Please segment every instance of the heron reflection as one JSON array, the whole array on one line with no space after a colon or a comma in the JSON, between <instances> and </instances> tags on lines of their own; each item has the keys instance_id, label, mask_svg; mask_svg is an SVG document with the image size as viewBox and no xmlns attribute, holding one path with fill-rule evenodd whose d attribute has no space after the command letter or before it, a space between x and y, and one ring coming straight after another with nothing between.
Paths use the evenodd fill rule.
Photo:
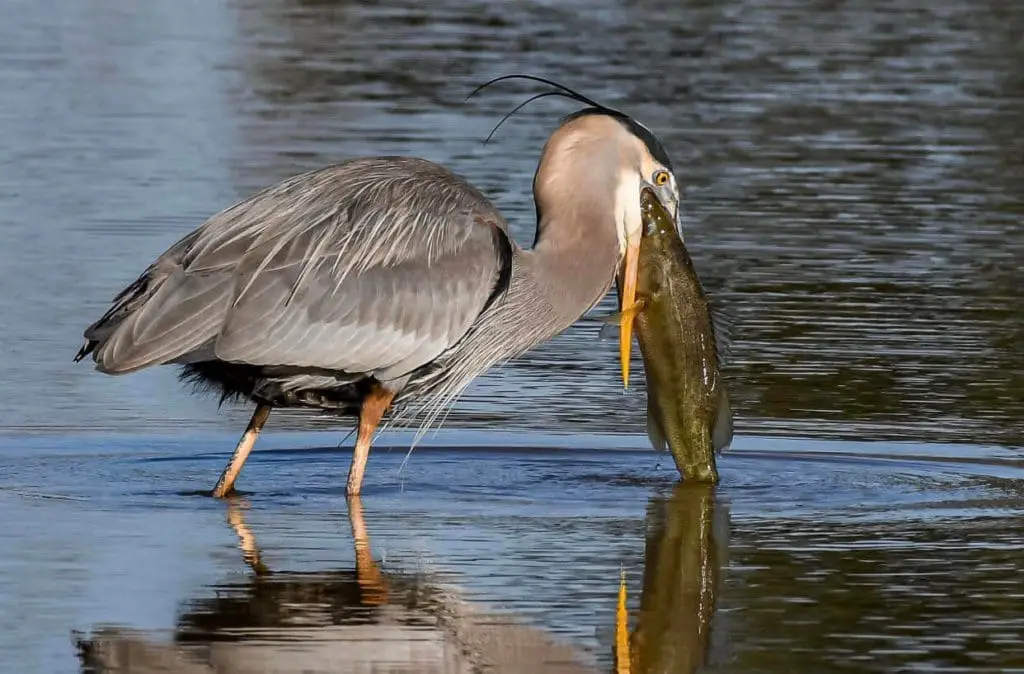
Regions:
<instances>
[{"instance_id":1,"label":"heron reflection","mask_svg":"<svg viewBox=\"0 0 1024 674\"><path fill-rule=\"evenodd\" d=\"M246 522L244 502L230 499L226 515L251 575L243 582L190 602L177 620L172 644L163 644L142 634L118 628L103 628L77 643L83 672L94 674L154 674L161 671L210 674L245 672L338 672L357 671L445 673L477 671L565 674L611 672L618 674L696 672L708 659L711 620L715 609L724 539L716 524L716 501L713 486L679 484L669 495L653 498L649 504L642 589L631 635L627 630L625 606L615 619L618 647L611 646L612 666L601 666L592 652L558 640L546 632L507 615L498 615L465 599L432 574L384 572L375 560L360 498L350 498L349 520L355 553L354 568L319 572L275 571L264 562L254 533Z\"/></svg>"}]
</instances>

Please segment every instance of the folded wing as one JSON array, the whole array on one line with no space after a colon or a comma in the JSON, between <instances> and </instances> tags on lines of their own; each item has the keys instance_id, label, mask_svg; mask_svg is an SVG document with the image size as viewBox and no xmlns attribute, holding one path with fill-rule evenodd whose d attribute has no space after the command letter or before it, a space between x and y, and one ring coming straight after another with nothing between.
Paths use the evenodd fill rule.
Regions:
<instances>
[{"instance_id":1,"label":"folded wing","mask_svg":"<svg viewBox=\"0 0 1024 674\"><path fill-rule=\"evenodd\" d=\"M246 364L318 368L396 378L423 365L457 343L507 281L512 246L504 220L485 197L463 180L431 162L402 158L359 159L289 179L219 214L171 248L116 299L111 311L86 331L87 344L80 356L94 349L99 369L112 373L129 372L155 364L215 359Z\"/></svg>"}]
</instances>

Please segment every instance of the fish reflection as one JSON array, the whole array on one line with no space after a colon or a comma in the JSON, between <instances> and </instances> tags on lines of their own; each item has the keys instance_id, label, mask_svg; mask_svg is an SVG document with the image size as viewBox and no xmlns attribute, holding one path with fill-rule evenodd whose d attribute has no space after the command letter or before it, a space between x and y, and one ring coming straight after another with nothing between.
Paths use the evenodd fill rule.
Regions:
<instances>
[{"instance_id":1,"label":"fish reflection","mask_svg":"<svg viewBox=\"0 0 1024 674\"><path fill-rule=\"evenodd\" d=\"M652 499L649 508L642 591L635 628L626 645L623 638L624 624L617 625L617 657L619 674L686 674L697 671L709 662L712 622L728 545L727 512L716 500L715 487L706 483L685 483L679 482L668 497Z\"/></svg>"},{"instance_id":2,"label":"fish reflection","mask_svg":"<svg viewBox=\"0 0 1024 674\"><path fill-rule=\"evenodd\" d=\"M431 674L478 671L541 674L591 674L610 671L616 674L692 673L707 661L724 538L716 533L716 505L713 485L679 483L668 496L653 498L648 508L643 584L634 632L627 634L625 605L619 607L612 667L599 667L591 653L556 640L546 632L462 599L456 590L425 574L385 573L375 561L360 499L351 499L348 516L355 548L355 569L303 573L272 570L263 562L256 536L246 522L244 504L238 500L228 502L226 520L237 536L242 557L253 573L242 583L217 589L216 595L191 601L178 618L172 644L160 643L142 633L119 628L101 628L77 642L82 671L92 674L152 674L171 671L187 674L230 674L245 672L339 672L364 671Z\"/></svg>"}]
</instances>

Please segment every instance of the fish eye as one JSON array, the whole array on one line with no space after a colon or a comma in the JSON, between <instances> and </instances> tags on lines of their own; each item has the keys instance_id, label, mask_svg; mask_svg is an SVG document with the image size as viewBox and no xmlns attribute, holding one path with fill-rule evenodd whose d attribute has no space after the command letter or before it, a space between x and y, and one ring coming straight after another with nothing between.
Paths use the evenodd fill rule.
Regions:
<instances>
[{"instance_id":1,"label":"fish eye","mask_svg":"<svg viewBox=\"0 0 1024 674\"><path fill-rule=\"evenodd\" d=\"M668 171L664 170L659 170L654 173L653 178L653 183L657 186L663 186L669 182L670 176Z\"/></svg>"}]
</instances>

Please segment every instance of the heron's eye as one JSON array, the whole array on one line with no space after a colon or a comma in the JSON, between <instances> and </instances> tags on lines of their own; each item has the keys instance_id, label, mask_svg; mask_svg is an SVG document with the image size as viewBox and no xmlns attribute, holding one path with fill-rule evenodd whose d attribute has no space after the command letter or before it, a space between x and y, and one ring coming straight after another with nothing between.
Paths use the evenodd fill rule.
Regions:
<instances>
[{"instance_id":1,"label":"heron's eye","mask_svg":"<svg viewBox=\"0 0 1024 674\"><path fill-rule=\"evenodd\" d=\"M653 181L656 186L663 186L669 182L670 176L668 171L664 170L659 170L654 173L653 177Z\"/></svg>"}]
</instances>

